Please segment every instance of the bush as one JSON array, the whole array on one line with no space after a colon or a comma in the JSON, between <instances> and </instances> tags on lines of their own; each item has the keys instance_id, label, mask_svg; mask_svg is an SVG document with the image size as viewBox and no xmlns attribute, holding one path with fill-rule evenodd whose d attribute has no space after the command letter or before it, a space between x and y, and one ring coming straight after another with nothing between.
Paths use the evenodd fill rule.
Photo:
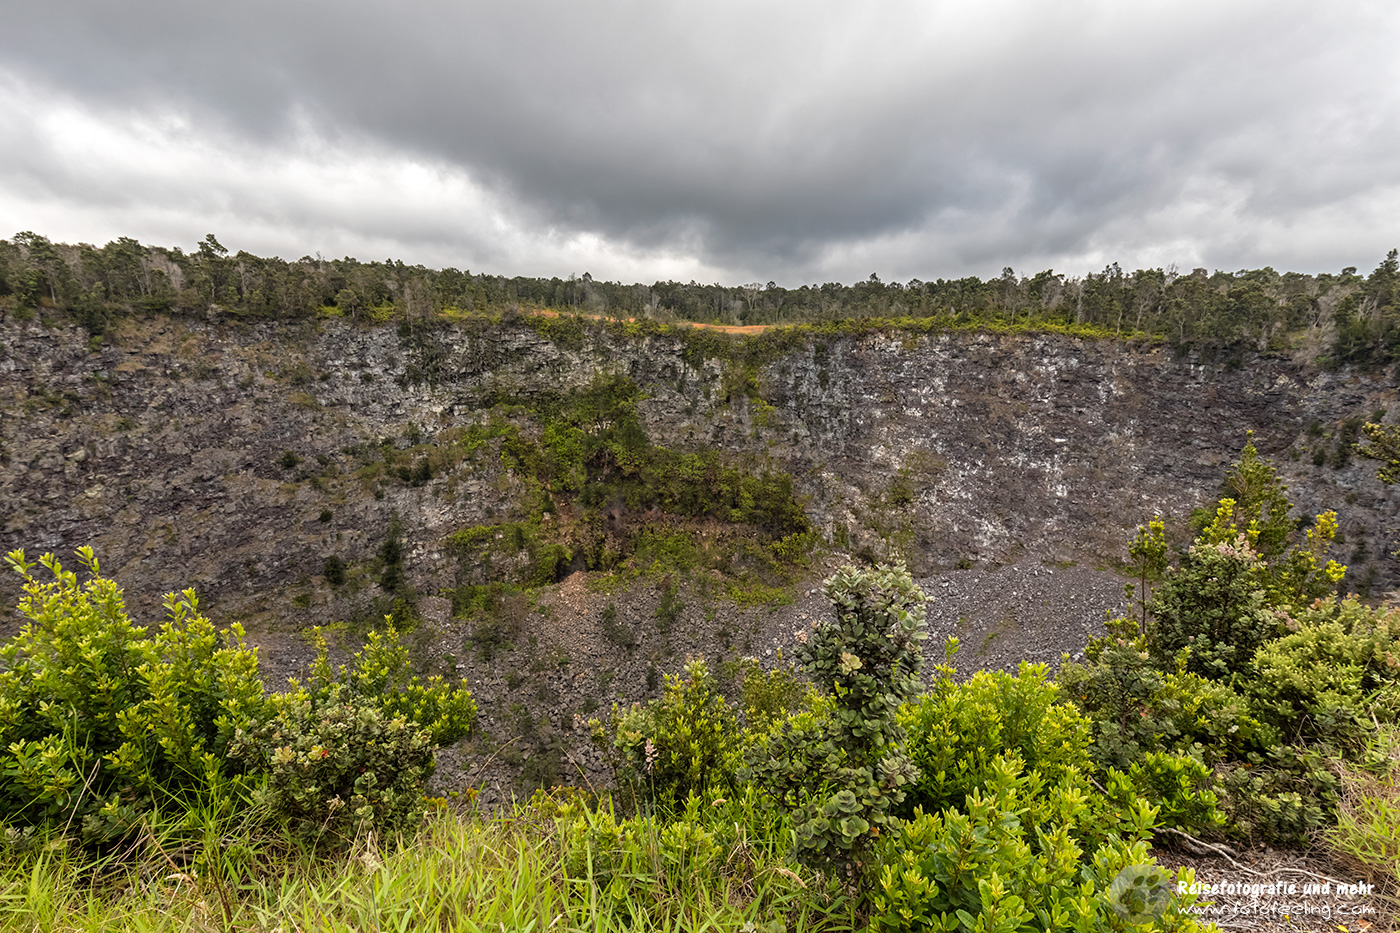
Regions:
<instances>
[{"instance_id":1,"label":"bush","mask_svg":"<svg viewBox=\"0 0 1400 933\"><path fill-rule=\"evenodd\" d=\"M1282 627L1276 616L1265 607L1266 566L1242 533L1236 540L1193 544L1178 571L1169 574L1159 589L1151 607L1155 623L1150 644L1156 666L1170 670L1178 653L1186 653L1186 670L1216 679L1228 678L1233 673L1247 673L1255 651L1263 643L1281 633Z\"/></svg>"},{"instance_id":2,"label":"bush","mask_svg":"<svg viewBox=\"0 0 1400 933\"><path fill-rule=\"evenodd\" d=\"M1361 750L1377 722L1393 722L1400 714L1400 609L1370 609L1355 599L1318 601L1306 609L1283 616L1292 632L1262 647L1256 657L1256 676L1247 688L1262 718L1277 729L1285 741L1322 743L1352 757Z\"/></svg>"},{"instance_id":3,"label":"bush","mask_svg":"<svg viewBox=\"0 0 1400 933\"><path fill-rule=\"evenodd\" d=\"M323 575L327 583L333 586L340 586L344 584L346 579L346 569L343 561L338 555L331 555L324 560Z\"/></svg>"},{"instance_id":4,"label":"bush","mask_svg":"<svg viewBox=\"0 0 1400 933\"><path fill-rule=\"evenodd\" d=\"M667 579L663 585L660 599L655 612L659 631L664 634L670 632L678 622L686 604L680 599L678 583L671 579Z\"/></svg>"},{"instance_id":5,"label":"bush","mask_svg":"<svg viewBox=\"0 0 1400 933\"><path fill-rule=\"evenodd\" d=\"M293 680L291 692L270 697L271 716L259 724L239 731L230 755L268 774L257 796L276 816L305 838L341 843L369 830L385 836L410 830L424 810L422 786L433 771L435 749L453 742L470 732L477 710L469 691L432 676L425 683L411 673L407 653L391 623L386 634L373 632L350 666L331 667L325 642L318 634L318 655L305 686Z\"/></svg>"},{"instance_id":6,"label":"bush","mask_svg":"<svg viewBox=\"0 0 1400 933\"><path fill-rule=\"evenodd\" d=\"M1237 757L1273 741L1267 729L1255 718L1248 700L1227 684L1184 671L1165 673L1154 666L1141 638L1126 638L1113 634L1090 645L1084 665L1065 661L1058 679L1067 697L1079 705L1092 719L1092 756L1099 767L1126 770L1152 750L1175 751L1193 755L1209 765ZM1112 625L1120 632L1134 627L1129 620L1116 620Z\"/></svg>"},{"instance_id":7,"label":"bush","mask_svg":"<svg viewBox=\"0 0 1400 933\"><path fill-rule=\"evenodd\" d=\"M1166 890L1170 878L1148 858L1146 841L1153 825L1153 810L1144 802L1136 802L1128 816L1124 838L1098 846L1087 860L1065 821L1035 811L1035 801L1045 801L1043 781L1036 775L1023 773L1017 756L995 755L987 764L985 786L971 793L963 806L932 815L920 812L880 840L878 880L873 893L870 929L877 931L1054 931L1072 929L1118 929L1129 911L1114 881L1135 872L1154 875L1153 894ZM1198 928L1184 906L1163 898L1163 914L1156 929L1181 930Z\"/></svg>"},{"instance_id":8,"label":"bush","mask_svg":"<svg viewBox=\"0 0 1400 933\"><path fill-rule=\"evenodd\" d=\"M167 620L154 636L130 622L117 584L103 577L91 547L76 552L91 577L83 585L49 553L40 558L54 580L41 584L20 550L7 554L7 561L25 580L19 610L30 622L0 653L0 810L19 826L74 827L84 841L99 842L125 835L160 807L193 808L244 796L252 782L245 769L227 755L236 732L256 722L264 712L264 692L254 652L244 647L238 625L221 634L200 612L193 590L166 596Z\"/></svg>"},{"instance_id":9,"label":"bush","mask_svg":"<svg viewBox=\"0 0 1400 933\"><path fill-rule=\"evenodd\" d=\"M718 691L716 683L703 660L687 662L683 676L666 675L662 698L621 710L615 704L609 723L590 721L593 738L612 763L618 783L631 789L635 799L645 799L671 813L692 794L705 795L718 788L723 793L732 787L739 751L739 732L734 713Z\"/></svg>"},{"instance_id":10,"label":"bush","mask_svg":"<svg viewBox=\"0 0 1400 933\"><path fill-rule=\"evenodd\" d=\"M1057 784L1071 774L1088 774L1094 765L1088 752L1092 736L1090 720L1072 705L1059 702L1059 686L1046 679L1047 665L1022 663L1017 673L980 671L964 684L953 681L948 668L931 691L901 709L898 719L907 732L909 755L921 774L910 790L903 809L906 814L918 807L934 813L948 806L961 807L968 794L985 785L993 758L1014 751L1029 770L1039 773L1048 784Z\"/></svg>"},{"instance_id":11,"label":"bush","mask_svg":"<svg viewBox=\"0 0 1400 933\"><path fill-rule=\"evenodd\" d=\"M741 779L760 782L780 803L795 807L796 855L814 865L842 868L845 875L860 885L868 881L869 851L878 835L893 825L895 810L918 775L904 748L905 733L897 718L898 708L920 688L921 643L925 638L924 596L903 566L859 569L848 565L824 581L823 592L836 609L836 622L820 624L799 648L799 659L815 685L834 699L829 718L799 717L748 750Z\"/></svg>"}]
</instances>

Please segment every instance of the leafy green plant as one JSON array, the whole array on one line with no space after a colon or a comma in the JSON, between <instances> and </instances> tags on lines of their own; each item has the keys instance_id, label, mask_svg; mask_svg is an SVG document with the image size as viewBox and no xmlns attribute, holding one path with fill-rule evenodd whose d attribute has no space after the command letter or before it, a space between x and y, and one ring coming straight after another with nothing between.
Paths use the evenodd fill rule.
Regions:
<instances>
[{"instance_id":1,"label":"leafy green plant","mask_svg":"<svg viewBox=\"0 0 1400 933\"><path fill-rule=\"evenodd\" d=\"M965 804L928 815L920 811L880 840L878 877L871 898L870 929L877 931L965 931L971 933L1081 929L1115 929L1122 920L1111 895L1114 881L1127 870L1154 870L1146 845L1154 823L1154 809L1137 800L1127 815L1123 838L1109 841L1086 853L1076 842L1064 813L1036 812L1036 801L1046 800L1042 778L1023 772L1018 756L994 755L985 769L986 784L966 797ZM1156 928L1167 930L1197 929L1184 903L1166 903Z\"/></svg>"},{"instance_id":2,"label":"leafy green plant","mask_svg":"<svg viewBox=\"0 0 1400 933\"><path fill-rule=\"evenodd\" d=\"M1282 623L1266 606L1265 565L1243 533L1231 540L1199 541L1187 553L1180 569L1168 576L1159 589L1152 605L1154 621L1149 642L1157 667L1173 667L1177 653L1186 652L1188 671L1218 679L1249 670L1256 648L1283 631ZM1223 500L1221 514L1228 515L1230 500Z\"/></svg>"},{"instance_id":3,"label":"leafy green plant","mask_svg":"<svg viewBox=\"0 0 1400 933\"><path fill-rule=\"evenodd\" d=\"M82 583L50 553L39 559L54 579L40 583L21 550L7 554L7 563L25 579L19 610L30 622L0 653L0 808L12 825L75 829L84 840L98 842L129 833L153 810L167 805L197 807L245 795L251 785L244 768L227 757L236 732L261 718L265 700L255 652L244 647L238 625L221 634L200 612L193 590L165 597L166 620L155 634L131 623L116 583L103 577L91 547L76 552L90 579Z\"/></svg>"},{"instance_id":4,"label":"leafy green plant","mask_svg":"<svg viewBox=\"0 0 1400 933\"><path fill-rule=\"evenodd\" d=\"M868 879L870 848L879 834L893 825L894 811L918 774L904 747L905 732L898 720L897 709L919 689L925 624L923 605L926 598L904 567L881 566L872 569L842 568L824 582L823 591L836 610L836 621L819 625L799 647L799 659L815 686L835 699L829 719L791 719L783 729L750 748L740 779L760 782L779 802L796 808L796 854L806 862L836 868L860 886Z\"/></svg>"},{"instance_id":5,"label":"leafy green plant","mask_svg":"<svg viewBox=\"0 0 1400 933\"><path fill-rule=\"evenodd\" d=\"M691 794L704 795L718 788L722 793L732 786L739 753L739 732L735 714L718 690L717 683L703 660L690 660L681 676L666 675L662 698L620 710L615 704L609 722L590 721L592 737L613 765L619 785L630 788L637 799L646 800L668 811L682 805Z\"/></svg>"},{"instance_id":6,"label":"leafy green plant","mask_svg":"<svg viewBox=\"0 0 1400 933\"><path fill-rule=\"evenodd\" d=\"M680 599L678 583L673 579L667 579L663 584L660 598L655 613L658 624L658 629L664 634L670 632L679 620L681 614L685 607L685 603Z\"/></svg>"},{"instance_id":7,"label":"leafy green plant","mask_svg":"<svg viewBox=\"0 0 1400 933\"><path fill-rule=\"evenodd\" d=\"M346 569L343 560L337 555L331 555L325 558L323 566L323 575L327 583L333 586L342 586L346 580Z\"/></svg>"},{"instance_id":8,"label":"leafy green plant","mask_svg":"<svg viewBox=\"0 0 1400 933\"><path fill-rule=\"evenodd\" d=\"M1059 686L1047 679L1047 665L1022 663L1016 675L1001 671L979 671L966 684L953 681L951 668L943 668L932 690L902 707L898 720L907 732L909 756L921 774L910 789L902 811L908 814L918 806L926 812L936 812L948 806L962 806L967 795L985 785L993 757L1014 751L1029 771L1036 771L1052 786L1070 775L1089 774L1094 768L1090 757L1091 721L1075 706L1061 701Z\"/></svg>"},{"instance_id":9,"label":"leafy green plant","mask_svg":"<svg viewBox=\"0 0 1400 933\"><path fill-rule=\"evenodd\" d=\"M229 754L268 775L256 798L303 837L342 843L368 830L386 836L409 831L423 812L422 786L433 770L435 750L468 734L478 711L469 691L432 676L425 682L412 673L407 654L390 622L386 633L371 632L367 643L349 665L331 666L325 641L318 633L318 654L305 685L293 681L291 691L269 697L270 717L238 733Z\"/></svg>"}]
</instances>

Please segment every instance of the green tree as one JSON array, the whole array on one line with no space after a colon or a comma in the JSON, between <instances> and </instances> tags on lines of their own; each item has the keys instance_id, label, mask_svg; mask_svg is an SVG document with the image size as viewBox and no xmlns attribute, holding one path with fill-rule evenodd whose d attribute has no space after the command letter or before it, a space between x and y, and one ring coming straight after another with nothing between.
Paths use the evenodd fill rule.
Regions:
<instances>
[{"instance_id":1,"label":"green tree","mask_svg":"<svg viewBox=\"0 0 1400 933\"><path fill-rule=\"evenodd\" d=\"M1125 593L1130 601L1136 596L1138 603L1138 619L1140 631L1146 631L1152 582L1160 580L1168 565L1168 552L1164 523L1159 516L1155 516L1146 526L1140 526L1129 548L1132 566L1137 583L1125 585Z\"/></svg>"},{"instance_id":2,"label":"green tree","mask_svg":"<svg viewBox=\"0 0 1400 933\"><path fill-rule=\"evenodd\" d=\"M799 648L798 659L816 686L834 700L829 720L795 717L778 732L749 749L740 780L758 780L778 801L795 808L796 854L810 864L836 868L861 887L868 882L869 853L875 839L894 822L894 811L918 774L905 749L905 731L898 718L899 707L921 688L922 642L926 639L924 605L926 598L904 567L883 565L870 569L843 567L824 582L823 592L836 611L836 621L819 625Z\"/></svg>"},{"instance_id":3,"label":"green tree","mask_svg":"<svg viewBox=\"0 0 1400 933\"><path fill-rule=\"evenodd\" d=\"M1382 462L1377 474L1382 482L1392 485L1400 480L1400 425L1387 425L1369 422L1362 427L1369 444L1358 451L1365 457Z\"/></svg>"}]
</instances>

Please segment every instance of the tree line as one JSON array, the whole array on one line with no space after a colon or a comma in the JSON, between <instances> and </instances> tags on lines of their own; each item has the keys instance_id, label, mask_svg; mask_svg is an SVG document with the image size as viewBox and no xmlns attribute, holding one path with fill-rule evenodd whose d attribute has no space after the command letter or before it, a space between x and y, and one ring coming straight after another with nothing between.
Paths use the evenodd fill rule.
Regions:
<instances>
[{"instance_id":1,"label":"tree line","mask_svg":"<svg viewBox=\"0 0 1400 933\"><path fill-rule=\"evenodd\" d=\"M1400 260L1393 248L1368 276L1349 266L1334 274L1280 273L1270 267L1235 272L1164 269L1123 270L1117 263L1082 277L1047 271L1027 276L1007 267L999 277L884 282L874 273L866 281L782 287L773 282L732 286L672 281L628 284L594 280L589 273L567 277L509 277L449 268L305 256L293 261L226 250L211 233L193 251L143 244L125 236L103 246L59 244L31 231L0 241L0 317L24 316L46 308L68 312L94 333L101 333L120 315L138 312L205 314L212 310L247 319L292 320L330 314L379 321L429 318L446 311L490 313L542 309L598 315L741 325L779 325L866 318L946 318L965 324L1093 328L1114 335L1157 337L1180 349L1213 356L1289 352L1306 345L1323 365L1385 366L1400 358Z\"/></svg>"}]
</instances>

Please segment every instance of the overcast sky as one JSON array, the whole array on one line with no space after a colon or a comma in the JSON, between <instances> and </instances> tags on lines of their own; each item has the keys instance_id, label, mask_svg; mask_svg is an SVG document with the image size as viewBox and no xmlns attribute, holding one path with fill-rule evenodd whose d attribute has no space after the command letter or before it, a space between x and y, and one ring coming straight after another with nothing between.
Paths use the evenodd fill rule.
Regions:
<instances>
[{"instance_id":1,"label":"overcast sky","mask_svg":"<svg viewBox=\"0 0 1400 933\"><path fill-rule=\"evenodd\" d=\"M1368 272L1400 239L1400 5L1391 0L1170 0L913 0L522 2L231 0L220 2L10 0L0 18L0 237L30 229L61 241L101 244L120 235L190 250L209 231L230 249L284 257L348 255L515 275L581 275L629 281L812 282L998 275L1003 267L1082 274L1105 266L1334 271L1353 264Z\"/></svg>"}]
</instances>

